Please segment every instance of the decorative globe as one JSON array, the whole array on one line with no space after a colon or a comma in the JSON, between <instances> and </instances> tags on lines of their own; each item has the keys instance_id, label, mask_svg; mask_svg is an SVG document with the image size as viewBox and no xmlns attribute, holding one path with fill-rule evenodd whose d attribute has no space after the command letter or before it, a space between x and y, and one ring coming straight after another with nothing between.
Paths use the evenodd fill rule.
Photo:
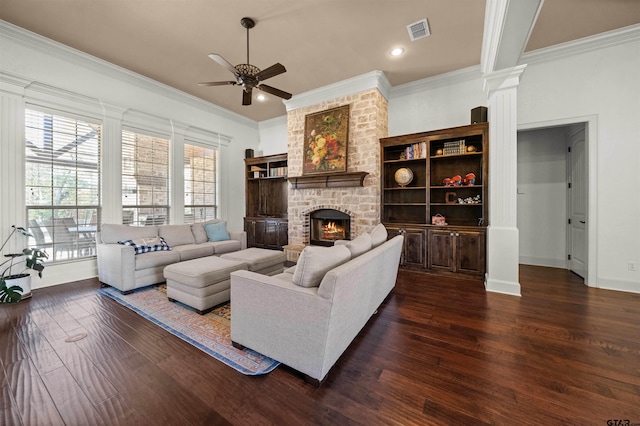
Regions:
<instances>
[{"instance_id":1,"label":"decorative globe","mask_svg":"<svg viewBox=\"0 0 640 426\"><path fill-rule=\"evenodd\" d=\"M403 187L409 184L413 179L413 172L408 168L399 168L395 173L394 178L397 183L401 186Z\"/></svg>"}]
</instances>

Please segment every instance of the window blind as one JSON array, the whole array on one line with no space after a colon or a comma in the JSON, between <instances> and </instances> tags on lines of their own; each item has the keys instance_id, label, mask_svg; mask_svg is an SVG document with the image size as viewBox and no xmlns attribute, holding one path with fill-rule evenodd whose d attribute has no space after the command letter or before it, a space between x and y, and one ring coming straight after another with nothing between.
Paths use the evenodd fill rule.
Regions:
<instances>
[{"instance_id":1,"label":"window blind","mask_svg":"<svg viewBox=\"0 0 640 426\"><path fill-rule=\"evenodd\" d=\"M58 261L95 256L95 233L100 222L100 163L101 123L94 121L55 113L25 109L25 175L26 205L29 230L34 237L28 242L31 247L45 248L50 257L49 261Z\"/></svg>"},{"instance_id":2,"label":"window blind","mask_svg":"<svg viewBox=\"0 0 640 426\"><path fill-rule=\"evenodd\" d=\"M186 143L184 149L184 219L185 223L203 222L217 217L217 172L216 168L217 156L217 151L213 149Z\"/></svg>"},{"instance_id":3,"label":"window blind","mask_svg":"<svg viewBox=\"0 0 640 426\"><path fill-rule=\"evenodd\" d=\"M122 189L123 223L145 226L158 225L168 223L170 202L169 155L170 141L160 137L142 134L127 130L122 131Z\"/></svg>"}]
</instances>

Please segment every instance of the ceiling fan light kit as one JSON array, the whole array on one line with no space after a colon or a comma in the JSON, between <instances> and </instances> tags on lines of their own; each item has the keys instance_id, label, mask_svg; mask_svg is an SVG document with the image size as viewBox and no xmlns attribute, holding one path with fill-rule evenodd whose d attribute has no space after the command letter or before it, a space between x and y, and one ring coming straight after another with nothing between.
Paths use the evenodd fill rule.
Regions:
<instances>
[{"instance_id":1,"label":"ceiling fan light kit","mask_svg":"<svg viewBox=\"0 0 640 426\"><path fill-rule=\"evenodd\" d=\"M234 66L225 59L219 54L212 53L207 56L221 65L235 75L236 81L227 81L205 82L199 84L205 86L239 85L243 88L242 101L242 105L251 105L252 97L252 91L254 88L266 92L284 99L289 99L293 96L289 93L273 87L260 83L265 80L286 72L285 68L282 64L277 63L263 70L251 64L249 60L249 30L255 26L255 21L247 17L243 17L240 22L243 27L247 29L247 59L246 63Z\"/></svg>"}]
</instances>

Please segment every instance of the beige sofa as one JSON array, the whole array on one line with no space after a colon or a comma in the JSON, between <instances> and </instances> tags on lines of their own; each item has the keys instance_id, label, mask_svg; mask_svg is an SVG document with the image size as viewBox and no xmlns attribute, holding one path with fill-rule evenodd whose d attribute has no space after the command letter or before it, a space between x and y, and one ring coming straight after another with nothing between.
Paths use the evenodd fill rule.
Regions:
<instances>
[{"instance_id":1,"label":"beige sofa","mask_svg":"<svg viewBox=\"0 0 640 426\"><path fill-rule=\"evenodd\" d=\"M266 276L247 271L236 271L231 273L231 338L235 347L247 347L281 362L305 374L307 381L319 385L332 367L395 286L403 240L403 236L396 236L386 242L387 232L380 223L370 234L364 234L351 241L329 247L307 246L302 252L296 266L276 276Z\"/></svg>"},{"instance_id":2,"label":"beige sofa","mask_svg":"<svg viewBox=\"0 0 640 426\"><path fill-rule=\"evenodd\" d=\"M203 223L192 224L149 226L140 227L117 224L103 224L100 231L96 236L97 258L99 279L102 283L116 288L125 294L138 288L153 284L164 282L163 270L165 266L183 261L241 250L247 247L245 231L238 232L228 231L230 240L209 242ZM118 241L130 240L139 241L143 239L151 239L161 237L172 249L155 251L137 254L132 246L119 244ZM220 221L216 220L206 223L215 223Z\"/></svg>"}]
</instances>

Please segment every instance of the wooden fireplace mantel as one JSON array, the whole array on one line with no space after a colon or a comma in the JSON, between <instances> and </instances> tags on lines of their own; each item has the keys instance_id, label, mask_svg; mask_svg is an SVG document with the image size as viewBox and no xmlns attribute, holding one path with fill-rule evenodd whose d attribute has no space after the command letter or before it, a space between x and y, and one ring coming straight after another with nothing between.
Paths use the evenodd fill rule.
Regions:
<instances>
[{"instance_id":1,"label":"wooden fireplace mantel","mask_svg":"<svg viewBox=\"0 0 640 426\"><path fill-rule=\"evenodd\" d=\"M343 173L333 173L303 176L288 177L292 189L321 188L331 188L364 186L364 180L368 172L347 172Z\"/></svg>"}]
</instances>

